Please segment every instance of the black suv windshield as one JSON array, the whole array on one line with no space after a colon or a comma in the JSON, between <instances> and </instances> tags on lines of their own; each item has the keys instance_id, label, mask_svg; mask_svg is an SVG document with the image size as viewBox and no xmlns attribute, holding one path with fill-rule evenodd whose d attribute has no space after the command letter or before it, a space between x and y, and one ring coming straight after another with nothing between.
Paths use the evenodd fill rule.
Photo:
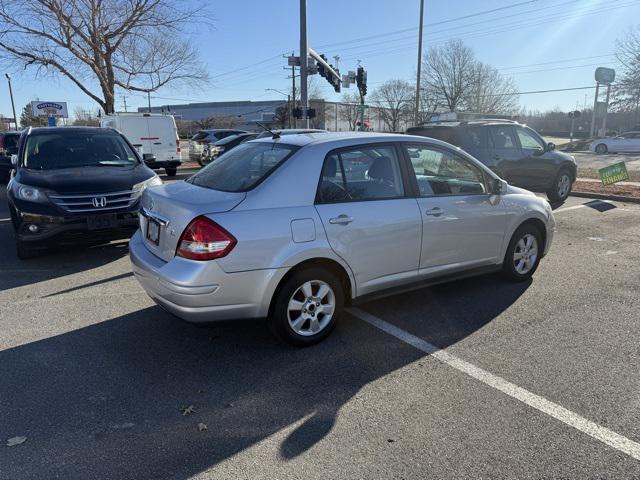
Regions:
<instances>
[{"instance_id":1,"label":"black suv windshield","mask_svg":"<svg viewBox=\"0 0 640 480\"><path fill-rule=\"evenodd\" d=\"M264 179L299 148L295 146L263 142L261 143L251 143L243 144L224 154L195 174L190 177L186 181L195 185L228 192L240 192L250 190Z\"/></svg>"},{"instance_id":2,"label":"black suv windshield","mask_svg":"<svg viewBox=\"0 0 640 480\"><path fill-rule=\"evenodd\" d=\"M27 140L22 166L29 169L48 170L89 166L132 166L138 163L138 159L132 149L121 136L110 132L63 132L41 133L29 136Z\"/></svg>"}]
</instances>

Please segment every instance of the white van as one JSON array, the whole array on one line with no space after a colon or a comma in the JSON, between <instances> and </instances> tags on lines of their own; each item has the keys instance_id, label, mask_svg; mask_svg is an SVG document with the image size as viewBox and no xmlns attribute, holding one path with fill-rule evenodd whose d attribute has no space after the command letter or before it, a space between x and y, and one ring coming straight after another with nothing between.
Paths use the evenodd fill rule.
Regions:
<instances>
[{"instance_id":1,"label":"white van","mask_svg":"<svg viewBox=\"0 0 640 480\"><path fill-rule=\"evenodd\" d=\"M173 116L166 114L142 113L116 113L101 117L101 126L114 128L122 133L141 154L147 166L153 169L164 168L168 176L174 176L181 161L181 150L175 121Z\"/></svg>"}]
</instances>

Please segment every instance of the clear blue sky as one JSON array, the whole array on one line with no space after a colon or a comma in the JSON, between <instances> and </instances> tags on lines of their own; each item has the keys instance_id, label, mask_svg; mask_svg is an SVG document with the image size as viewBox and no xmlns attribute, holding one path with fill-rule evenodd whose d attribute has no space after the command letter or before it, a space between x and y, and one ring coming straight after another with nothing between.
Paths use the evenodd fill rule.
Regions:
<instances>
[{"instance_id":1,"label":"clear blue sky","mask_svg":"<svg viewBox=\"0 0 640 480\"><path fill-rule=\"evenodd\" d=\"M596 65L615 67L614 48L615 39L640 20L640 0L473 0L425 0L425 48L452 38L460 38L475 51L479 59L494 66L513 78L521 91L591 86ZM152 104L183 103L190 101L259 100L280 98L274 92L265 92L265 88L290 89L289 73L282 68L287 62L278 56L298 47L298 0L220 0L211 3L215 28L204 28L199 24L184 26L191 40L196 43L212 77L212 83L201 90L190 88L166 88L152 96ZM309 45L330 57L340 55L340 70L355 69L358 58L368 71L369 91L390 78L402 78L414 81L419 0L308 0ZM96 108L95 104L65 79L35 78L35 69L13 74L13 88L18 110L32 99L68 101L70 113L77 107ZM567 109L582 105L593 101L593 92L588 90L520 96L520 104L530 108L544 110L556 107ZM2 77L0 85L0 113L11 116L7 85ZM126 92L129 109L146 105L146 99ZM339 98L322 78L316 78L315 82L322 87L327 99ZM118 92L117 109L123 109L122 92ZM512 6L489 14L473 15L479 12ZM466 15L470 18L449 21Z\"/></svg>"}]
</instances>

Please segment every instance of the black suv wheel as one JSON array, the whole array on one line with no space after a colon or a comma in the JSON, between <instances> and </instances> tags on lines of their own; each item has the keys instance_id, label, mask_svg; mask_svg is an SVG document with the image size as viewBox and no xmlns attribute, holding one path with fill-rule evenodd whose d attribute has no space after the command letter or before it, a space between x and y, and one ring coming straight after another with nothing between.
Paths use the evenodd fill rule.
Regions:
<instances>
[{"instance_id":1,"label":"black suv wheel","mask_svg":"<svg viewBox=\"0 0 640 480\"><path fill-rule=\"evenodd\" d=\"M571 173L566 168L562 168L558 173L551 188L546 193L551 203L561 203L565 201L571 192L573 179Z\"/></svg>"}]
</instances>

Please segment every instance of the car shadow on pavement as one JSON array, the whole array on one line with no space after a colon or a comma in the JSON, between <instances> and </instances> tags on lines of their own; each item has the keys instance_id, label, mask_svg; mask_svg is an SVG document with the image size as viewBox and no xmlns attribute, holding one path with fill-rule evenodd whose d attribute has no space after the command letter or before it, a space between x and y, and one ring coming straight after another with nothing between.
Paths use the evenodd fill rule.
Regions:
<instances>
[{"instance_id":1,"label":"car shadow on pavement","mask_svg":"<svg viewBox=\"0 0 640 480\"><path fill-rule=\"evenodd\" d=\"M16 257L12 225L0 225L0 252L2 252L2 261L0 261L0 290L15 288L57 278L92 269L108 264L128 255L128 241L125 239L109 243L97 244L80 244L60 246L40 253L37 257L27 260L21 260Z\"/></svg>"},{"instance_id":2,"label":"car shadow on pavement","mask_svg":"<svg viewBox=\"0 0 640 480\"><path fill-rule=\"evenodd\" d=\"M531 279L521 282L513 282L502 278L500 274L496 273L438 285L432 288L417 290L391 298L375 301L362 306L366 310L440 348L445 348L465 338L486 325L515 303L533 283Z\"/></svg>"},{"instance_id":3,"label":"car shadow on pavement","mask_svg":"<svg viewBox=\"0 0 640 480\"><path fill-rule=\"evenodd\" d=\"M282 459L291 459L309 450L331 431L342 407L363 387L426 356L421 352L348 315L328 339L313 348L293 349L275 342L262 322L199 328L180 321L157 307L149 307L123 316L0 352L0 401L2 405L0 431L4 437L27 436L27 442L14 448L0 446L0 465L10 478L189 478L276 434L283 437L278 453ZM440 346L450 345L481 328L507 308L526 290L527 284L508 284L490 276L413 292L366 304L364 308ZM386 432L380 432L380 443L386 442ZM198 430L199 423L206 424L206 430Z\"/></svg>"}]
</instances>

